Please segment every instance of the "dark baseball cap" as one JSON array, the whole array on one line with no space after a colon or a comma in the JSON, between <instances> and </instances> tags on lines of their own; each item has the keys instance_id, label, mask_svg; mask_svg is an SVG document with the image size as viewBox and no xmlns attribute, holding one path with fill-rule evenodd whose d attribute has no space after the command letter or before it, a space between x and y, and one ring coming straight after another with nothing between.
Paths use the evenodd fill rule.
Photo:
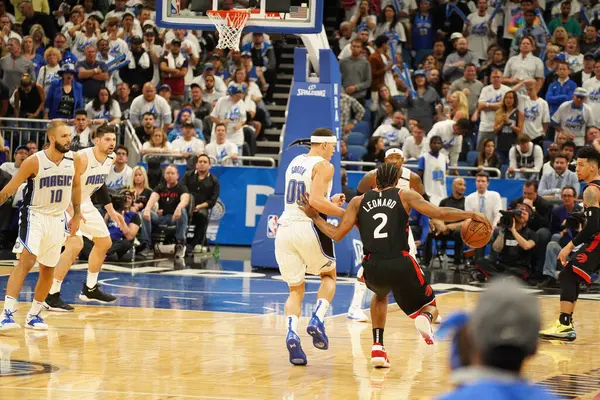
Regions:
<instances>
[{"instance_id":1,"label":"dark baseball cap","mask_svg":"<svg viewBox=\"0 0 600 400\"><path fill-rule=\"evenodd\" d=\"M20 145L15 148L17 149L15 149L13 154L15 154L20 150L26 150L24 151L29 152L29 150L27 146L25 145Z\"/></svg>"},{"instance_id":2,"label":"dark baseball cap","mask_svg":"<svg viewBox=\"0 0 600 400\"><path fill-rule=\"evenodd\" d=\"M189 127L194 128L195 126L193 122L188 120L182 123L182 127Z\"/></svg>"},{"instance_id":3,"label":"dark baseball cap","mask_svg":"<svg viewBox=\"0 0 600 400\"><path fill-rule=\"evenodd\" d=\"M594 53L590 52L589 52L584 55L584 60L586 59L590 59L595 60L595 58Z\"/></svg>"},{"instance_id":4,"label":"dark baseball cap","mask_svg":"<svg viewBox=\"0 0 600 400\"><path fill-rule=\"evenodd\" d=\"M141 44L143 43L143 39L139 36L135 35L137 36L134 36L131 40L132 43L135 44Z\"/></svg>"},{"instance_id":5,"label":"dark baseball cap","mask_svg":"<svg viewBox=\"0 0 600 400\"><path fill-rule=\"evenodd\" d=\"M171 41L171 45L179 45L179 46L181 45L181 41L178 39L174 39Z\"/></svg>"},{"instance_id":6,"label":"dark baseball cap","mask_svg":"<svg viewBox=\"0 0 600 400\"><path fill-rule=\"evenodd\" d=\"M171 89L169 85L167 84L162 84L158 89L159 91L166 90L171 91Z\"/></svg>"}]
</instances>

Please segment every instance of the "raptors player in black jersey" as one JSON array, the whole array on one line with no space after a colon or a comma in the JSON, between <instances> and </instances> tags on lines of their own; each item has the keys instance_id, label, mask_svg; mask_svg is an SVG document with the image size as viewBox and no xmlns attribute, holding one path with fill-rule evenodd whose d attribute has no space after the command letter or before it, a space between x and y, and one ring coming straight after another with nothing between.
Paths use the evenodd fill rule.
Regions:
<instances>
[{"instance_id":1,"label":"raptors player in black jersey","mask_svg":"<svg viewBox=\"0 0 600 400\"><path fill-rule=\"evenodd\" d=\"M352 200L339 226L333 226L320 217L317 211L306 205L302 207L305 212L313 221L319 230L335 241L339 241L357 224L359 228L365 255L363 262L365 280L367 285L375 294L371 303L371 315L373 330L372 366L388 368L390 363L383 345L383 334L387 313L389 291L391 291L399 307L410 317L415 320L416 328L428 344L433 344L434 340L431 324L437 316L436 299L432 289L426 281L416 260L409 254L408 233L408 217L412 208L430 217L445 221L463 220L468 218L491 225L485 216L479 213L469 212L451 208L439 208L424 200L422 196L414 191L395 188L399 178L399 169L393 164L386 163L378 168L376 176L376 188Z\"/></svg>"},{"instance_id":2,"label":"raptors player in black jersey","mask_svg":"<svg viewBox=\"0 0 600 400\"><path fill-rule=\"evenodd\" d=\"M573 313L579 294L579 282L591 283L591 274L600 270L600 170L600 155L595 142L594 146L585 146L578 153L576 168L576 172L579 179L585 181L587 185L583 192L583 201L585 209L586 224L576 237L563 248L557 257L564 267L559 276L561 290L560 297L560 315L554 326L540 332L540 338L547 339L572 341L576 339L576 334L573 324Z\"/></svg>"}]
</instances>

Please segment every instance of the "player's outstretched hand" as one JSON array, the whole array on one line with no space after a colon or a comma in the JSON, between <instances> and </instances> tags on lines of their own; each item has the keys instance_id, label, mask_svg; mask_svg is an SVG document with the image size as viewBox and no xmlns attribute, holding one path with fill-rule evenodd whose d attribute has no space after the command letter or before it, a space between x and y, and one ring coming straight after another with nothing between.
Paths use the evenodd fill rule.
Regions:
<instances>
[{"instance_id":1,"label":"player's outstretched hand","mask_svg":"<svg viewBox=\"0 0 600 400\"><path fill-rule=\"evenodd\" d=\"M317 210L310 206L309 201L309 195L310 194L306 193L301 195L301 199L297 200L297 204L300 209L301 210L310 218L315 218L318 214Z\"/></svg>"},{"instance_id":2,"label":"player's outstretched hand","mask_svg":"<svg viewBox=\"0 0 600 400\"><path fill-rule=\"evenodd\" d=\"M346 199L345 194L341 193L333 196L332 196L331 200L336 206L340 207L345 203Z\"/></svg>"},{"instance_id":3,"label":"player's outstretched hand","mask_svg":"<svg viewBox=\"0 0 600 400\"><path fill-rule=\"evenodd\" d=\"M492 226L490 222L484 214L480 213L475 213L471 219L473 221L483 223L487 225L490 230Z\"/></svg>"}]
</instances>

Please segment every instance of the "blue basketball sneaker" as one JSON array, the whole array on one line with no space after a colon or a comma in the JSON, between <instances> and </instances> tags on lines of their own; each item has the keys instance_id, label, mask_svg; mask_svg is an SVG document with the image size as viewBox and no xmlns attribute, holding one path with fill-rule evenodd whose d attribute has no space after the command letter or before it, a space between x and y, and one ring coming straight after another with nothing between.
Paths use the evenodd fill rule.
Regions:
<instances>
[{"instance_id":1,"label":"blue basketball sneaker","mask_svg":"<svg viewBox=\"0 0 600 400\"><path fill-rule=\"evenodd\" d=\"M305 354L302 349L299 336L294 332L290 330L288 333L286 340L286 345L289 352L289 359L291 364L296 365L307 365L307 359Z\"/></svg>"},{"instance_id":2,"label":"blue basketball sneaker","mask_svg":"<svg viewBox=\"0 0 600 400\"><path fill-rule=\"evenodd\" d=\"M4 309L1 317L0 324L0 330L18 329L20 326L19 324L15 323L14 318L14 312L6 309Z\"/></svg>"},{"instance_id":3,"label":"blue basketball sneaker","mask_svg":"<svg viewBox=\"0 0 600 400\"><path fill-rule=\"evenodd\" d=\"M307 327L307 333L313 337L313 345L317 348L323 350L328 350L328 339L325 330L324 323L320 321L318 317L313 313L312 317Z\"/></svg>"},{"instance_id":4,"label":"blue basketball sneaker","mask_svg":"<svg viewBox=\"0 0 600 400\"><path fill-rule=\"evenodd\" d=\"M41 317L39 313L37 315L33 315L29 314L27 315L25 327L29 329L40 330L47 330L48 326Z\"/></svg>"}]
</instances>

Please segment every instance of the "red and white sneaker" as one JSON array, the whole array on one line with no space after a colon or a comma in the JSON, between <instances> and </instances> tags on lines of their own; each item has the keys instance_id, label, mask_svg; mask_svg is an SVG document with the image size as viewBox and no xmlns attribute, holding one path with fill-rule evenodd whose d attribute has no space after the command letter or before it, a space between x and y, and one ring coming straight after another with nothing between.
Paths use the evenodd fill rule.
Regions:
<instances>
[{"instance_id":1,"label":"red and white sneaker","mask_svg":"<svg viewBox=\"0 0 600 400\"><path fill-rule=\"evenodd\" d=\"M418 315L415 319L415 326L427 344L430 345L434 344L434 335L431 327L431 323L429 319L424 315Z\"/></svg>"},{"instance_id":2,"label":"red and white sneaker","mask_svg":"<svg viewBox=\"0 0 600 400\"><path fill-rule=\"evenodd\" d=\"M389 360L384 346L378 343L374 343L372 347L372 355L371 362L373 367L378 368L389 368L391 364Z\"/></svg>"}]
</instances>

